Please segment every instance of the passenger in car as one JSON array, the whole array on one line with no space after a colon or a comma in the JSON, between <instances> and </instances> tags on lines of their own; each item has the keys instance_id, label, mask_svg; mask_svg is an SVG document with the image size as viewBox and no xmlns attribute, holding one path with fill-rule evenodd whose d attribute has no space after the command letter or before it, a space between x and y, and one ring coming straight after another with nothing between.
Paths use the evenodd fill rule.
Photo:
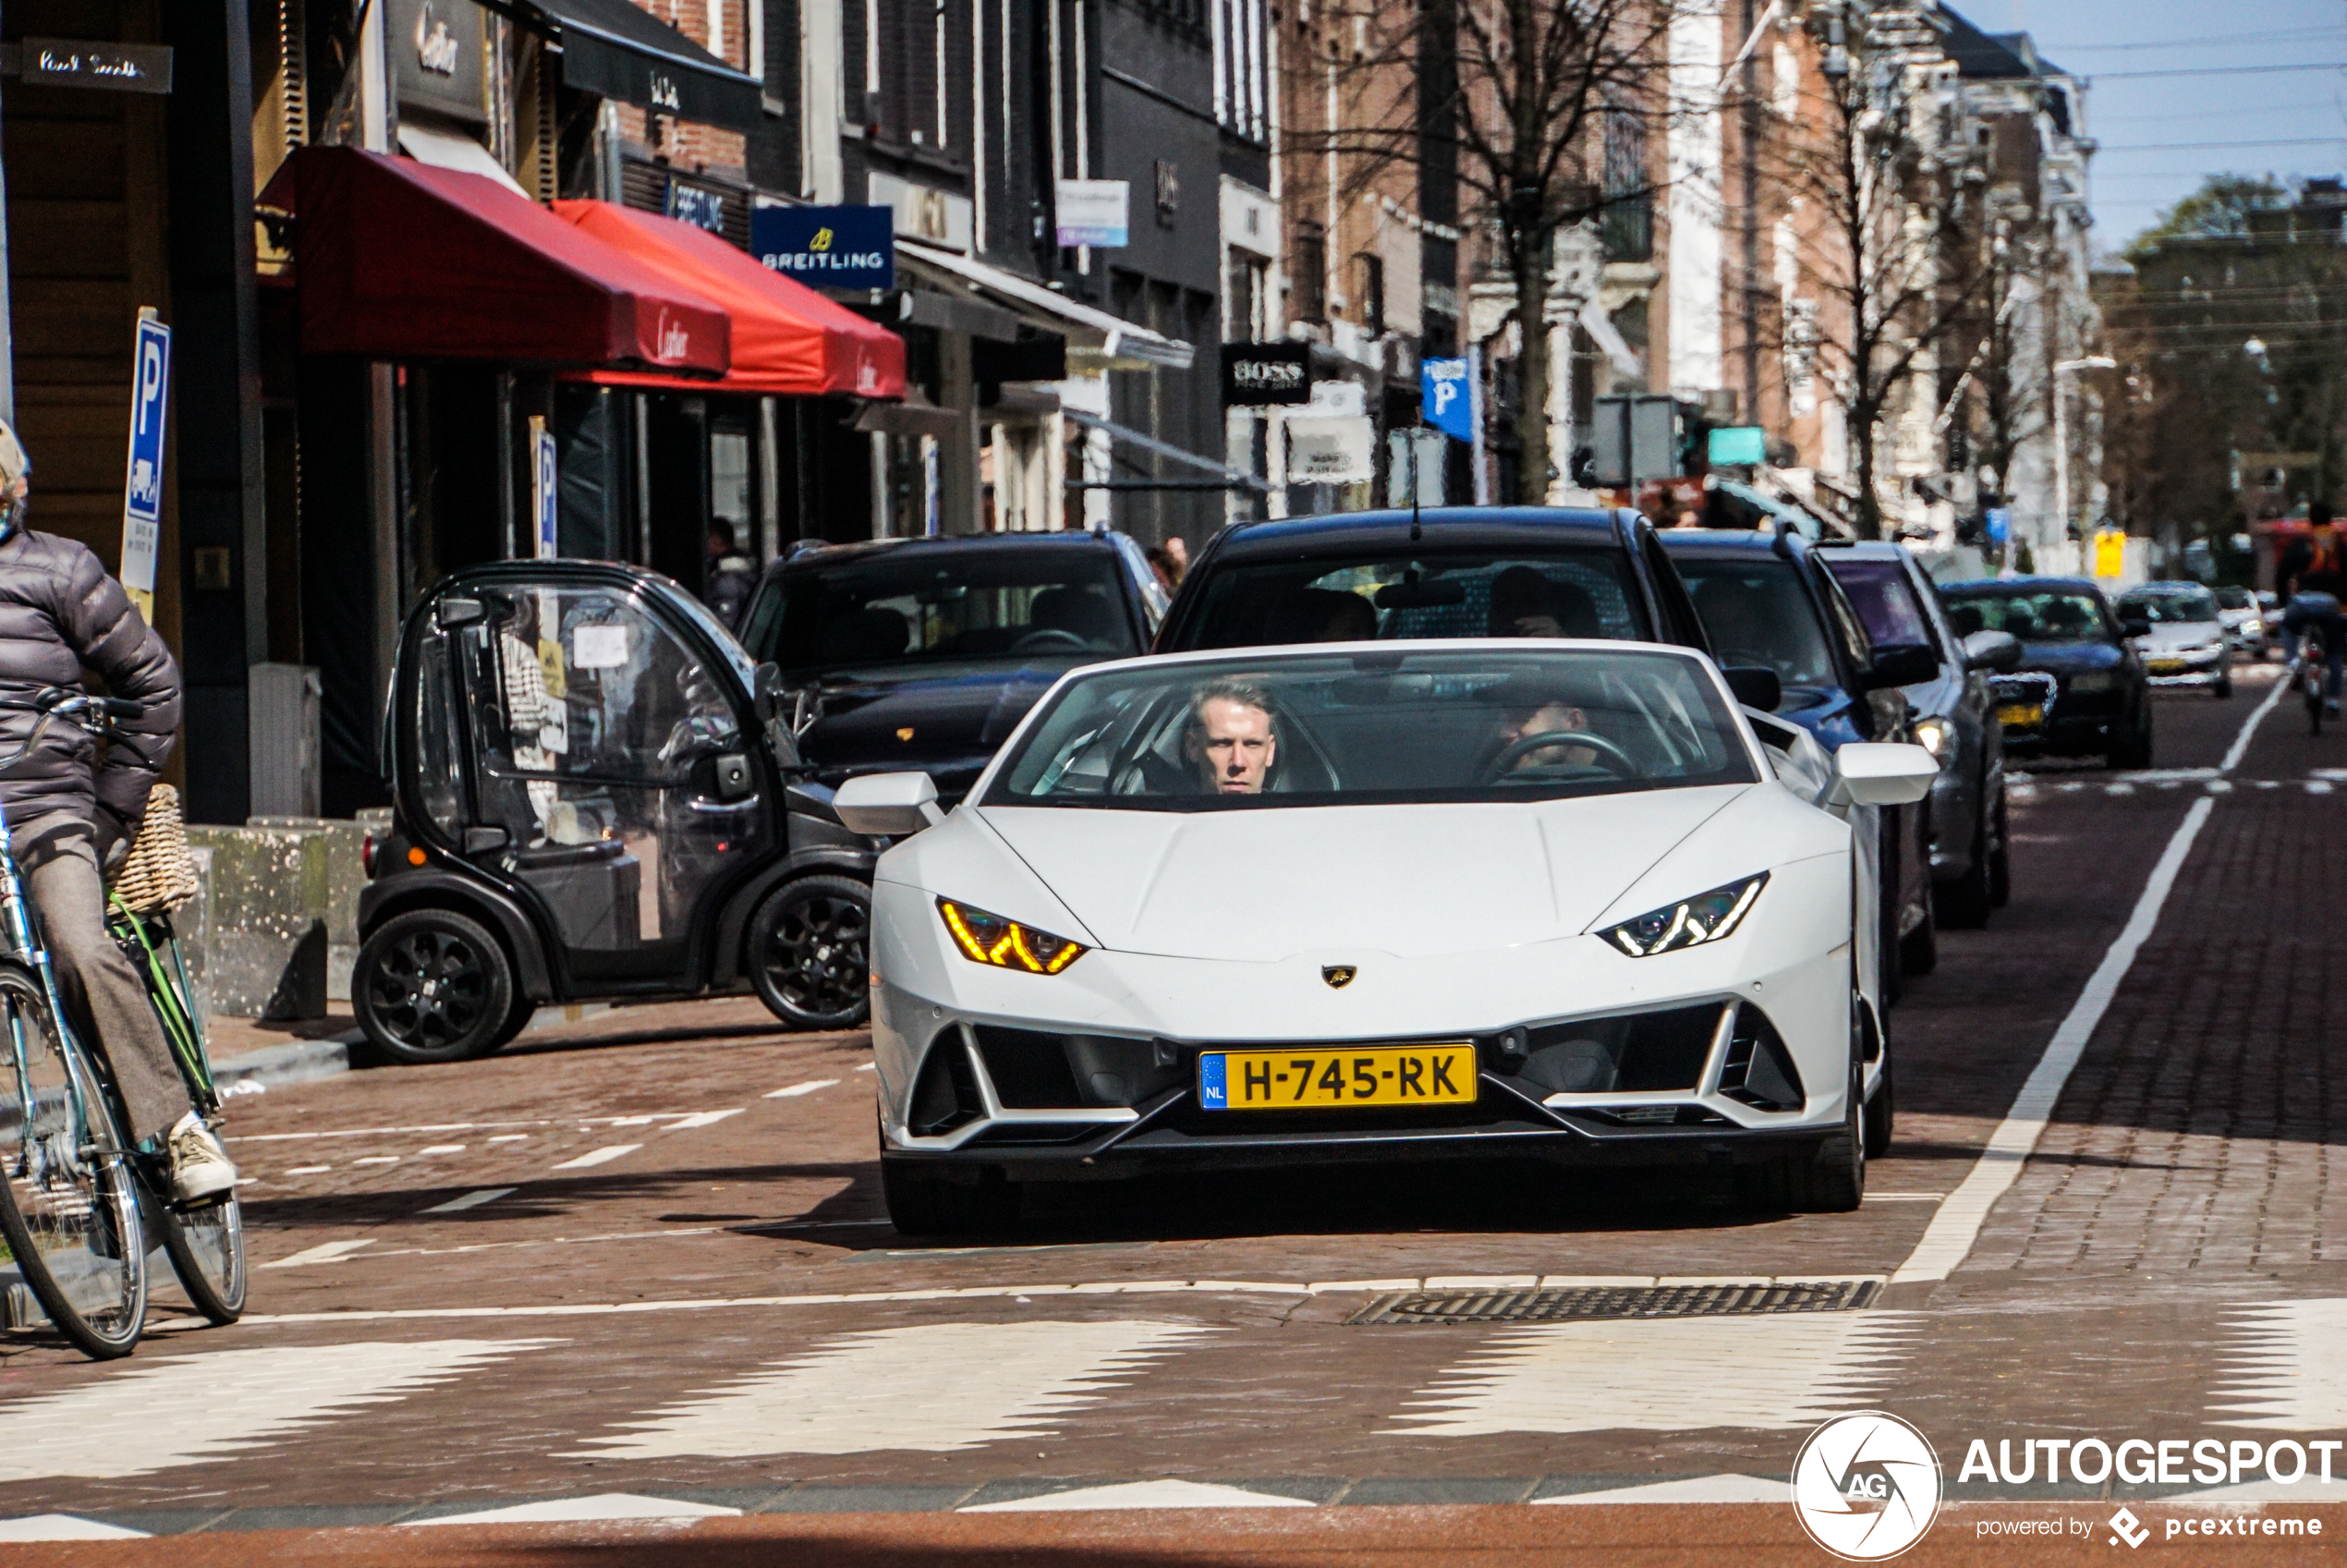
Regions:
<instances>
[{"instance_id":1,"label":"passenger in car","mask_svg":"<svg viewBox=\"0 0 2347 1568\"><path fill-rule=\"evenodd\" d=\"M1576 585L1556 581L1531 565L1519 564L1502 570L1491 584L1489 635L1495 637L1599 638L1605 636L1593 599Z\"/></svg>"},{"instance_id":2,"label":"passenger in car","mask_svg":"<svg viewBox=\"0 0 2347 1568\"><path fill-rule=\"evenodd\" d=\"M1364 596L1351 591L1307 588L1298 590L1280 608L1277 633L1265 641L1277 644L1374 640L1378 630L1375 607Z\"/></svg>"},{"instance_id":3,"label":"passenger in car","mask_svg":"<svg viewBox=\"0 0 2347 1568\"><path fill-rule=\"evenodd\" d=\"M1184 739L1184 755L1197 771L1197 784L1204 793L1226 795L1261 794L1276 760L1278 736L1269 698L1262 689L1246 681L1227 679L1209 683L1194 697Z\"/></svg>"}]
</instances>

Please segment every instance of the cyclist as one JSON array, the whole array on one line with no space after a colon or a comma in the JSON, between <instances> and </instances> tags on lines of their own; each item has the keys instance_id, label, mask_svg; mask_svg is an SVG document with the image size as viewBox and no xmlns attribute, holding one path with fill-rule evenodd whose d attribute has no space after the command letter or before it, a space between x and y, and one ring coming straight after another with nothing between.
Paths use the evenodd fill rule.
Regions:
<instances>
[{"instance_id":1,"label":"cyclist","mask_svg":"<svg viewBox=\"0 0 2347 1568\"><path fill-rule=\"evenodd\" d=\"M31 465L13 431L0 421L0 687L18 693L18 701L0 709L0 753L24 744L42 718L21 700L34 689L80 687L84 667L98 673L114 696L142 706L98 760L87 733L67 723L51 723L38 748L0 780L0 797L43 923L69 1022L111 1069L130 1119L129 1137L158 1142L169 1158L174 1197L184 1204L216 1197L233 1189L237 1173L216 1136L198 1115L139 975L107 931L102 865L126 852L142 817L148 794L174 745L181 711L180 678L171 653L91 552L79 542L25 528Z\"/></svg>"},{"instance_id":2,"label":"cyclist","mask_svg":"<svg viewBox=\"0 0 2347 1568\"><path fill-rule=\"evenodd\" d=\"M2334 524L2334 512L2328 501L2314 501L2308 508L2309 533L2284 551L2278 575L2285 611L2281 626L2285 662L2295 662L2299 636L2304 630L2322 638L2328 662L2325 716L2340 717L2343 662L2347 661L2347 623L2342 623L2341 603L2347 601L2347 558Z\"/></svg>"}]
</instances>

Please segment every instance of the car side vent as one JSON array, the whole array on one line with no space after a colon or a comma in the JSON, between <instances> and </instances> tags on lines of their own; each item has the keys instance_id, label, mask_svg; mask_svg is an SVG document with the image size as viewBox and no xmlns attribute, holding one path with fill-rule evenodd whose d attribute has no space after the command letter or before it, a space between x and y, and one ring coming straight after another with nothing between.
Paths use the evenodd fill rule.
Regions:
<instances>
[{"instance_id":1,"label":"car side vent","mask_svg":"<svg viewBox=\"0 0 2347 1568\"><path fill-rule=\"evenodd\" d=\"M1791 1052L1764 1012L1749 1003L1739 1005L1720 1085L1721 1094L1764 1111L1794 1111L1806 1102L1805 1091Z\"/></svg>"},{"instance_id":2,"label":"car side vent","mask_svg":"<svg viewBox=\"0 0 2347 1568\"><path fill-rule=\"evenodd\" d=\"M1525 1061L1516 1070L1519 1076L1547 1093L1623 1093L1684 1092L1696 1089L1721 1016L1721 1003L1708 1003L1693 1006L1540 1027L1527 1032Z\"/></svg>"},{"instance_id":3,"label":"car side vent","mask_svg":"<svg viewBox=\"0 0 2347 1568\"><path fill-rule=\"evenodd\" d=\"M947 1133L980 1117L983 1104L958 1027L948 1027L934 1038L918 1076L907 1117L907 1128L918 1136L933 1136Z\"/></svg>"}]
</instances>

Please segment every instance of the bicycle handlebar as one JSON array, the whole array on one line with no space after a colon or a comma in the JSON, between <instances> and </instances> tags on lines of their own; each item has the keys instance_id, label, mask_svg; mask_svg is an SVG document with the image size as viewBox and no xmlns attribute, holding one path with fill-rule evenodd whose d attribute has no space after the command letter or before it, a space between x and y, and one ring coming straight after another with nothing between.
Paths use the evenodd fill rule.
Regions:
<instances>
[{"instance_id":1,"label":"bicycle handlebar","mask_svg":"<svg viewBox=\"0 0 2347 1568\"><path fill-rule=\"evenodd\" d=\"M42 717L21 747L0 760L0 775L10 772L26 760L39 745L51 723L60 719L75 724L92 738L108 738L115 734L115 720L138 718L145 709L136 700L103 697L69 687L51 687L41 689L30 700L0 699L0 710L38 712Z\"/></svg>"}]
</instances>

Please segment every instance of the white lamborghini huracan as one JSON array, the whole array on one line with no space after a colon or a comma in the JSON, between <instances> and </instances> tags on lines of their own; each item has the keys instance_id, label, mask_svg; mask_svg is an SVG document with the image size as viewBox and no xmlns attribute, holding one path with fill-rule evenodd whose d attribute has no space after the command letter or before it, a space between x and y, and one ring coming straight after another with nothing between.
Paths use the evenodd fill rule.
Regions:
<instances>
[{"instance_id":1,"label":"white lamborghini huracan","mask_svg":"<svg viewBox=\"0 0 2347 1568\"><path fill-rule=\"evenodd\" d=\"M864 774L839 788L836 808L854 831L896 838L875 872L870 979L886 1198L900 1230L938 1234L1007 1223L1025 1184L1179 1168L1512 1155L1571 1162L1675 1161L1732 1166L1747 1198L1776 1208L1844 1211L1861 1201L1866 1157L1889 1142L1891 1072L1873 990L1873 809L1921 798L1938 766L1919 747L1851 744L1830 760L1804 730L1739 708L1717 668L1697 652L1655 644L1527 640L1332 644L1126 661L1071 672L1031 711L957 809L942 815L926 773Z\"/></svg>"}]
</instances>

